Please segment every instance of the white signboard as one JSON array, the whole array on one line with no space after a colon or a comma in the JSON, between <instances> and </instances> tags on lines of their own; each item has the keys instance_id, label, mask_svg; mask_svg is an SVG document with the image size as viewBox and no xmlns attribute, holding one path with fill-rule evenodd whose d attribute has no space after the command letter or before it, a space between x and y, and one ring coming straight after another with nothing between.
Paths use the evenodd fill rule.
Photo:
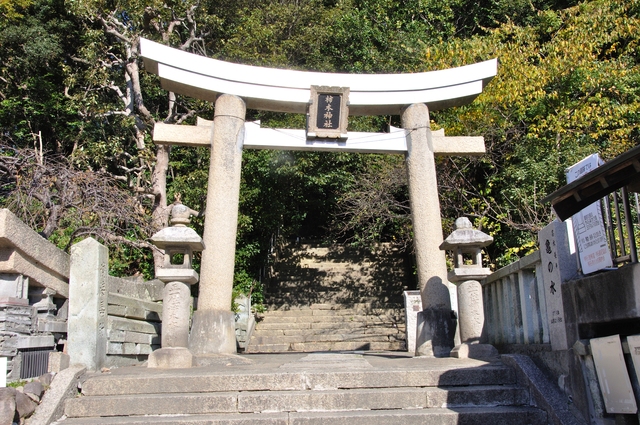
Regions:
<instances>
[{"instance_id":1,"label":"white signboard","mask_svg":"<svg viewBox=\"0 0 640 425\"><path fill-rule=\"evenodd\" d=\"M608 246L600 201L596 201L579 212L572 217L573 227L576 243L578 253L583 274L588 274L605 268L614 266ZM567 182L570 183L598 167L602 162L598 154L593 154L567 169Z\"/></svg>"},{"instance_id":2,"label":"white signboard","mask_svg":"<svg viewBox=\"0 0 640 425\"><path fill-rule=\"evenodd\" d=\"M634 335L632 336L628 336L627 339L629 351L631 356L636 376L636 379L640 379L640 335Z\"/></svg>"},{"instance_id":3,"label":"white signboard","mask_svg":"<svg viewBox=\"0 0 640 425\"><path fill-rule=\"evenodd\" d=\"M635 414L637 411L637 407L629 376L624 359L619 335L590 339L590 345L594 360L600 388L605 402L605 408L607 413L622 414Z\"/></svg>"},{"instance_id":4,"label":"white signboard","mask_svg":"<svg viewBox=\"0 0 640 425\"><path fill-rule=\"evenodd\" d=\"M419 290L414 290L412 291L404 291L405 305L406 333L407 349L410 354L415 353L416 348L417 326L417 313L423 310L421 296Z\"/></svg>"}]
</instances>

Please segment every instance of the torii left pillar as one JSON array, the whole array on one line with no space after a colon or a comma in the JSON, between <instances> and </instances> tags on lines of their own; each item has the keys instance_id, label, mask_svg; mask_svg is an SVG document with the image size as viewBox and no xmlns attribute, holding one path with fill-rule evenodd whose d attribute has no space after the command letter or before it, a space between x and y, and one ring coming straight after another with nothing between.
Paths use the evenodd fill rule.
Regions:
<instances>
[{"instance_id":1,"label":"torii left pillar","mask_svg":"<svg viewBox=\"0 0 640 425\"><path fill-rule=\"evenodd\" d=\"M211 143L211 150L203 240L205 248L202 253L199 295L189 340L189 348L195 357L208 355L236 353L235 316L231 309L231 304L234 270L239 197L246 105L242 99L233 95L223 94L215 101L214 124Z\"/></svg>"}]
</instances>

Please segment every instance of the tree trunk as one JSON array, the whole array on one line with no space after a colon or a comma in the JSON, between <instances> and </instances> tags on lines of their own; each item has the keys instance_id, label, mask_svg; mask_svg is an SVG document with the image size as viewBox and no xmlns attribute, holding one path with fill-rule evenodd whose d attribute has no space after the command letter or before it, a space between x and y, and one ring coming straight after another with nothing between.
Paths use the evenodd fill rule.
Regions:
<instances>
[{"instance_id":1,"label":"tree trunk","mask_svg":"<svg viewBox=\"0 0 640 425\"><path fill-rule=\"evenodd\" d=\"M169 216L170 210L167 203L167 193L166 176L168 171L170 147L163 145L157 145L156 162L153 170L152 181L152 189L154 196L154 204L152 212L152 222L154 233L168 226ZM154 250L154 264L156 268L164 262L164 253L159 250Z\"/></svg>"}]
</instances>

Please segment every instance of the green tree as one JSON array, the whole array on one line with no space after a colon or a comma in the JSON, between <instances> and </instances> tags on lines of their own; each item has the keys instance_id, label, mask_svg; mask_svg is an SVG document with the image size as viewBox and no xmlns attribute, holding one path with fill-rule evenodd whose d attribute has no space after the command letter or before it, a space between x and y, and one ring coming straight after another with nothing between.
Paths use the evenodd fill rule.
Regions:
<instances>
[{"instance_id":1,"label":"green tree","mask_svg":"<svg viewBox=\"0 0 640 425\"><path fill-rule=\"evenodd\" d=\"M501 265L535 246L536 231L553 219L549 206L539 204L541 198L565 183L564 169L591 153L599 152L608 160L639 143L639 101L638 34L634 30L638 25L638 3L633 1L619 2L596 0L560 11L539 11L533 25L523 26L507 23L491 31L487 36L455 41L431 48L426 61L440 63L442 67L455 66L493 57L501 59L498 74L479 98L468 106L433 114L433 118L451 134L481 135L485 137L488 154L468 164L455 159L443 160L439 171L446 187L443 200L446 216L453 217L464 214L475 216L479 224L489 229L497 238L492 250L494 259Z\"/></svg>"}]
</instances>

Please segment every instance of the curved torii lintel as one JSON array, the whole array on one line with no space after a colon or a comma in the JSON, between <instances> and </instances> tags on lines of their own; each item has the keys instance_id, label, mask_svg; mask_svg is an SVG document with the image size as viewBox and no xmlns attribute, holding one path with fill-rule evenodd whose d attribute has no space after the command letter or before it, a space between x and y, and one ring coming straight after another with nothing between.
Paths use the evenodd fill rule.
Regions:
<instances>
[{"instance_id":1,"label":"curved torii lintel","mask_svg":"<svg viewBox=\"0 0 640 425\"><path fill-rule=\"evenodd\" d=\"M281 112L306 113L312 85L344 87L350 87L349 109L350 115L397 115L405 106L416 103L426 103L430 110L437 110L469 103L482 92L483 88L497 74L497 59L490 60L456 68L421 73L403 74L349 74L296 71L235 64L189 53L142 38L139 44L146 69L160 76L163 89L203 100L214 101L219 93L234 94L244 99L248 108Z\"/></svg>"}]
</instances>

